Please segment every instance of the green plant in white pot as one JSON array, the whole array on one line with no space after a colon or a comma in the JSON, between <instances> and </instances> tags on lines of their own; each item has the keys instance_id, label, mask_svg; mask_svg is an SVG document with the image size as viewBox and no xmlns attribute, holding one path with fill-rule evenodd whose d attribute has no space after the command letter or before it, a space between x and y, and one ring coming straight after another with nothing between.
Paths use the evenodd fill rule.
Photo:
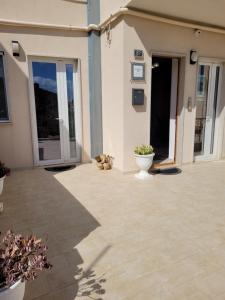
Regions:
<instances>
[{"instance_id":1,"label":"green plant in white pot","mask_svg":"<svg viewBox=\"0 0 225 300\"><path fill-rule=\"evenodd\" d=\"M39 271L51 268L51 264L47 260L46 254L47 248L45 245L43 245L41 240L32 235L25 237L19 234L14 234L12 231L8 231L2 241L0 247L0 300L23 300L24 296L25 288L25 282L30 280L34 280L37 276Z\"/></svg>"},{"instance_id":2,"label":"green plant in white pot","mask_svg":"<svg viewBox=\"0 0 225 300\"><path fill-rule=\"evenodd\" d=\"M153 147L150 145L140 145L142 146L137 146L134 151L135 155L136 162L140 170L139 173L135 174L135 177L142 180L149 179L153 178L152 177L148 172L153 162L154 155L155 155Z\"/></svg>"}]
</instances>

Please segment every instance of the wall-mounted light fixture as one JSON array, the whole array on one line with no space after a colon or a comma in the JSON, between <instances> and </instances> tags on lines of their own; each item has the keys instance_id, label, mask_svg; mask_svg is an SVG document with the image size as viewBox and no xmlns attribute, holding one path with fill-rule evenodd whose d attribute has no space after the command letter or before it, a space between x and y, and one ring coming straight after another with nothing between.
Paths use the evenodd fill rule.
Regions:
<instances>
[{"instance_id":1,"label":"wall-mounted light fixture","mask_svg":"<svg viewBox=\"0 0 225 300\"><path fill-rule=\"evenodd\" d=\"M152 69L157 68L159 67L159 63L157 62L152 65Z\"/></svg>"},{"instance_id":2,"label":"wall-mounted light fixture","mask_svg":"<svg viewBox=\"0 0 225 300\"><path fill-rule=\"evenodd\" d=\"M197 63L198 59L198 54L196 50L191 50L190 53L190 64L193 65Z\"/></svg>"},{"instance_id":3,"label":"wall-mounted light fixture","mask_svg":"<svg viewBox=\"0 0 225 300\"><path fill-rule=\"evenodd\" d=\"M18 41L12 41L12 50L13 56L17 56L16 57L20 56L20 45Z\"/></svg>"}]
</instances>

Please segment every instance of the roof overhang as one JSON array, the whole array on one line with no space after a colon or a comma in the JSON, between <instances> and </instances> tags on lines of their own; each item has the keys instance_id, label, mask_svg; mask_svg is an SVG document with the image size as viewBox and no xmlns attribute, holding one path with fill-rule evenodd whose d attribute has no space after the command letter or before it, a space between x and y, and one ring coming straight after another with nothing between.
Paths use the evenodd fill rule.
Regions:
<instances>
[{"instance_id":1,"label":"roof overhang","mask_svg":"<svg viewBox=\"0 0 225 300\"><path fill-rule=\"evenodd\" d=\"M171 19L183 21L197 24L202 25L209 26L222 29L225 29L225 0L220 0L216 1L212 0L174 0L131 0L127 3L126 7L140 11L149 13L157 16L166 17Z\"/></svg>"}]
</instances>

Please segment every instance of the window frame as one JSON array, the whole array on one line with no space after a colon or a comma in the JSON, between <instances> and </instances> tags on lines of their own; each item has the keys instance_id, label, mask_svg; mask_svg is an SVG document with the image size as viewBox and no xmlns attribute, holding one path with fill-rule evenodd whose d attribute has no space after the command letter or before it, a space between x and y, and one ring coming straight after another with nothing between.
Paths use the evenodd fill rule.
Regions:
<instances>
[{"instance_id":1,"label":"window frame","mask_svg":"<svg viewBox=\"0 0 225 300\"><path fill-rule=\"evenodd\" d=\"M9 123L11 123L11 121L10 108L8 94L7 82L6 78L7 78L6 70L5 55L4 51L0 50L0 55L2 58L3 65L4 81L5 94L6 100L7 109L8 117L7 119L3 120L0 119L0 124Z\"/></svg>"}]
</instances>

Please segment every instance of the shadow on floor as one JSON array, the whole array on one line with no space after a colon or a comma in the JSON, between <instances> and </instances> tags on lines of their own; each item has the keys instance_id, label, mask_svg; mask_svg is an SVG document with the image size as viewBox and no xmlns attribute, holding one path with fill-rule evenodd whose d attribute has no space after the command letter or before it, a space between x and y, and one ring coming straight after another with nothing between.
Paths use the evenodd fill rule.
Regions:
<instances>
[{"instance_id":1,"label":"shadow on floor","mask_svg":"<svg viewBox=\"0 0 225 300\"><path fill-rule=\"evenodd\" d=\"M159 175L157 174L164 175L177 175L182 173L182 170L181 169L176 167L171 167L173 168L166 168L158 169L154 169L150 170L150 173L154 175Z\"/></svg>"},{"instance_id":2,"label":"shadow on floor","mask_svg":"<svg viewBox=\"0 0 225 300\"><path fill-rule=\"evenodd\" d=\"M79 269L78 272L78 278L77 282L78 284L77 297L86 297L93 300L103 300L103 296L106 292L103 286L106 281L105 277L104 279L104 274L100 276L97 276L93 270L85 271L83 269Z\"/></svg>"},{"instance_id":3,"label":"shadow on floor","mask_svg":"<svg viewBox=\"0 0 225 300\"><path fill-rule=\"evenodd\" d=\"M49 167L44 169L47 171L56 173L59 172L63 172L71 170L77 167L75 166L77 165L65 165L67 166L63 166Z\"/></svg>"},{"instance_id":4,"label":"shadow on floor","mask_svg":"<svg viewBox=\"0 0 225 300\"><path fill-rule=\"evenodd\" d=\"M26 284L26 291L24 300L46 300L57 299L72 300L82 294L95 299L92 294L102 295L106 292L102 287L102 283L105 282L105 278L97 278L92 269L85 272L81 270L79 266L83 263L82 258L76 248L78 244L100 225L96 219L91 215L81 203L56 180L53 173L40 169L14 172L11 177L7 179L4 192L1 198L4 203L4 211L0 218L0 229L3 234L8 228L17 233L28 234L33 233L39 237L47 240L49 261L53 264L53 269L48 272L43 272L37 280ZM83 286L80 291L80 284ZM95 298L102 299L102 296Z\"/></svg>"}]
</instances>

